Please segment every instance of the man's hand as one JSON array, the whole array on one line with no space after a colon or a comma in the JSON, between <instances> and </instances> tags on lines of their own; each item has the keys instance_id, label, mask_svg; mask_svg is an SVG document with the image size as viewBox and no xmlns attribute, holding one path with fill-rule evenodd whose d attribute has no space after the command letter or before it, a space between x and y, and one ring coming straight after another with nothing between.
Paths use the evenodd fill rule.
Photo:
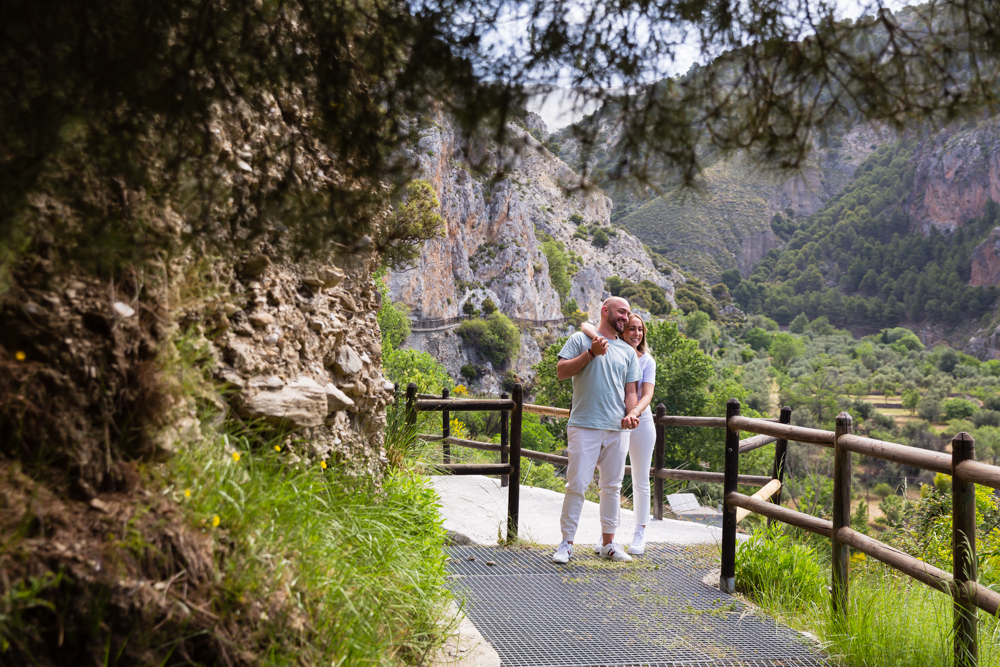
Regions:
<instances>
[{"instance_id":1,"label":"man's hand","mask_svg":"<svg viewBox=\"0 0 1000 667\"><path fill-rule=\"evenodd\" d=\"M638 427L640 421L638 417L629 414L622 419L621 426L622 429L633 429Z\"/></svg>"},{"instance_id":2,"label":"man's hand","mask_svg":"<svg viewBox=\"0 0 1000 667\"><path fill-rule=\"evenodd\" d=\"M595 357L600 356L606 353L608 349L608 342L605 337L598 335L592 341L591 351Z\"/></svg>"}]
</instances>

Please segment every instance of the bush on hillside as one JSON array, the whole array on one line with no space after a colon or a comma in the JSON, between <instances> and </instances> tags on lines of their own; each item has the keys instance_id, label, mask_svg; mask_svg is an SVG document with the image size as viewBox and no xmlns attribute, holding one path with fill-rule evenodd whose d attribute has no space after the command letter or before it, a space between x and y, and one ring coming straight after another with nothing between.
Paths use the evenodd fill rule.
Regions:
<instances>
[{"instance_id":1,"label":"bush on hillside","mask_svg":"<svg viewBox=\"0 0 1000 667\"><path fill-rule=\"evenodd\" d=\"M501 313L496 312L486 320L480 319L469 320L464 322L458 327L457 332L467 344L472 346L487 359L497 366L505 364L515 357L520 348L520 332L510 319Z\"/></svg>"},{"instance_id":2,"label":"bush on hillside","mask_svg":"<svg viewBox=\"0 0 1000 667\"><path fill-rule=\"evenodd\" d=\"M382 303L377 315L377 321L381 332L383 349L389 348L398 349L404 344L411 332L410 322L407 313L408 309L406 305L394 303L384 296Z\"/></svg>"},{"instance_id":3,"label":"bush on hillside","mask_svg":"<svg viewBox=\"0 0 1000 667\"><path fill-rule=\"evenodd\" d=\"M964 399L958 398L952 398L943 402L942 407L944 420L949 421L953 419L966 419L972 416L978 408L976 404Z\"/></svg>"},{"instance_id":4,"label":"bush on hillside","mask_svg":"<svg viewBox=\"0 0 1000 667\"><path fill-rule=\"evenodd\" d=\"M409 349L398 350L390 348L383 352L383 372L388 379L397 384L403 391L409 382L414 382L418 388L418 392L439 394L443 388L454 388L454 383L444 366L432 356L425 352Z\"/></svg>"}]
</instances>

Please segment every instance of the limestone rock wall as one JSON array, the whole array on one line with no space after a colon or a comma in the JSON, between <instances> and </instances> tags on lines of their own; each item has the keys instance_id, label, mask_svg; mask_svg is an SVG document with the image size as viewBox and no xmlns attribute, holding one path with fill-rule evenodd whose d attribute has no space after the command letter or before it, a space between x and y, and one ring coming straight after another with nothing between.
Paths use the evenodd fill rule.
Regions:
<instances>
[{"instance_id":1,"label":"limestone rock wall","mask_svg":"<svg viewBox=\"0 0 1000 667\"><path fill-rule=\"evenodd\" d=\"M309 462L346 463L348 469L377 476L384 462L382 431L385 421L384 408L392 398L392 385L381 372L381 336L376 319L381 297L371 277L376 261L372 255L337 265L310 266L271 261L265 253L247 258L233 276L229 290L215 315L214 328L223 332L213 340L221 358L215 376L232 387L231 405L244 419L260 419L295 431L288 443L294 456Z\"/></svg>"},{"instance_id":2,"label":"limestone rock wall","mask_svg":"<svg viewBox=\"0 0 1000 667\"><path fill-rule=\"evenodd\" d=\"M971 257L971 277L970 284L976 286L1000 285L1000 227L996 227L990 234L984 242L974 248Z\"/></svg>"},{"instance_id":3,"label":"limestone rock wall","mask_svg":"<svg viewBox=\"0 0 1000 667\"><path fill-rule=\"evenodd\" d=\"M589 222L609 223L612 201L598 190L569 189L580 179L567 165L550 153L524 129L512 125L509 129L522 149L501 151L464 141L442 115L435 126L423 130L419 142L412 148L413 158L419 162L421 175L432 183L438 195L447 230L444 238L427 242L419 260L412 269L393 273L390 278L392 300L405 303L419 320L458 316L465 300L474 295L477 301L488 294L505 314L523 319L544 320L561 318L561 302L548 277L548 264L535 231L550 234L584 258L584 269L574 275L571 296L594 318L604 297L604 279L614 274L635 281L649 278L664 288L672 302L674 279L657 271L638 239L621 230L606 248L598 249L585 240L572 238L576 225L568 221L576 213ZM489 177L476 173L469 155L477 159L492 150L485 169ZM545 136L540 119L531 118L532 126ZM495 180L502 166L505 177Z\"/></svg>"},{"instance_id":4,"label":"limestone rock wall","mask_svg":"<svg viewBox=\"0 0 1000 667\"><path fill-rule=\"evenodd\" d=\"M914 155L916 166L913 195L906 205L914 225L921 233L927 234L933 226L943 233L948 234L969 220L982 214L988 200L1000 201L1000 130L996 120L987 120L974 128L957 130L951 129L936 133L920 145Z\"/></svg>"}]
</instances>

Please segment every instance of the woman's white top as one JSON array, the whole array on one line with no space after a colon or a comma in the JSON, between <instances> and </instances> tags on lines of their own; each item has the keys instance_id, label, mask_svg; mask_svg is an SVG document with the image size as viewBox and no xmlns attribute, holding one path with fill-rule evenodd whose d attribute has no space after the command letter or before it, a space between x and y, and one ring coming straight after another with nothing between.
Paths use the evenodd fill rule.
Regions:
<instances>
[{"instance_id":1,"label":"woman's white top","mask_svg":"<svg viewBox=\"0 0 1000 667\"><path fill-rule=\"evenodd\" d=\"M639 362L641 378L638 384L638 395L641 399L644 382L655 386L656 362L652 354L648 352L639 357ZM650 406L647 406L643 412L650 412Z\"/></svg>"}]
</instances>

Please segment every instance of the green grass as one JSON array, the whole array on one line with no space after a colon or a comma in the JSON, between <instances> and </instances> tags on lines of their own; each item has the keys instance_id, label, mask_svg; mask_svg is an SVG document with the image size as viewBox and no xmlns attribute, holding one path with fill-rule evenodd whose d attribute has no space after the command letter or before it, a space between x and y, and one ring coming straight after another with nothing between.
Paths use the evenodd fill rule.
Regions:
<instances>
[{"instance_id":1,"label":"green grass","mask_svg":"<svg viewBox=\"0 0 1000 667\"><path fill-rule=\"evenodd\" d=\"M750 541L739 546L737 554L736 586L767 613L789 626L816 636L834 664L846 667L942 667L953 664L952 599L861 554L854 555L851 562L849 606L846 625L833 613L828 589L830 577L828 553L799 543L776 528L756 532ZM979 666L1000 666L1000 622L981 611L979 629Z\"/></svg>"},{"instance_id":2,"label":"green grass","mask_svg":"<svg viewBox=\"0 0 1000 667\"><path fill-rule=\"evenodd\" d=\"M291 463L280 449L280 440L264 441L252 435L224 434L212 443L180 453L169 464L171 473L162 491L183 504L192 522L211 535L222 552L222 597L215 602L214 614L237 618L250 634L246 648L272 664L420 664L443 641L445 609L450 597L444 586L445 569L444 536L433 491L424 477L401 469L387 473L381 485L364 478L354 478L316 463Z\"/></svg>"}]
</instances>

